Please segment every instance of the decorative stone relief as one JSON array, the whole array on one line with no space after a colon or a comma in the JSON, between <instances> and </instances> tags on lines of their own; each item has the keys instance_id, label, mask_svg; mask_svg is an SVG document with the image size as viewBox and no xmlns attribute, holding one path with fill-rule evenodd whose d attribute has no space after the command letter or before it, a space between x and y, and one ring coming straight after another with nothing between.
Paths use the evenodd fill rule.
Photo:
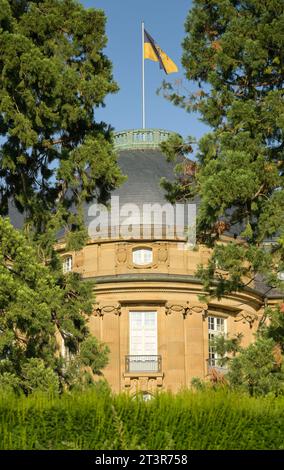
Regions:
<instances>
[{"instance_id":1,"label":"decorative stone relief","mask_svg":"<svg viewBox=\"0 0 284 470\"><path fill-rule=\"evenodd\" d=\"M234 321L237 322L243 321L241 322L244 323L248 323L250 328L254 327L253 326L253 323L258 320L258 315L254 312L250 312L243 310L237 314L237 316Z\"/></svg>"},{"instance_id":2,"label":"decorative stone relief","mask_svg":"<svg viewBox=\"0 0 284 470\"><path fill-rule=\"evenodd\" d=\"M136 395L134 394L138 393L139 389L139 383L138 379L134 378L135 379L131 379L130 382L129 390L131 395Z\"/></svg>"},{"instance_id":3,"label":"decorative stone relief","mask_svg":"<svg viewBox=\"0 0 284 470\"><path fill-rule=\"evenodd\" d=\"M125 377L124 380L124 384L125 388L129 388L131 385L131 381L130 377Z\"/></svg>"},{"instance_id":4,"label":"decorative stone relief","mask_svg":"<svg viewBox=\"0 0 284 470\"><path fill-rule=\"evenodd\" d=\"M145 376L141 377L125 377L124 380L124 388L129 391L131 395L134 395L139 392L148 393L152 394L153 393L163 386L163 377L152 377Z\"/></svg>"},{"instance_id":5,"label":"decorative stone relief","mask_svg":"<svg viewBox=\"0 0 284 470\"><path fill-rule=\"evenodd\" d=\"M202 315L203 320L205 321L208 317L208 308L205 310L203 310Z\"/></svg>"},{"instance_id":6,"label":"decorative stone relief","mask_svg":"<svg viewBox=\"0 0 284 470\"><path fill-rule=\"evenodd\" d=\"M156 393L155 392L157 389L157 380L152 378L148 380L148 385L147 390L152 393Z\"/></svg>"},{"instance_id":7,"label":"decorative stone relief","mask_svg":"<svg viewBox=\"0 0 284 470\"><path fill-rule=\"evenodd\" d=\"M119 244L116 253L116 260L118 264L125 264L127 260L127 247L124 245Z\"/></svg>"},{"instance_id":8,"label":"decorative stone relief","mask_svg":"<svg viewBox=\"0 0 284 470\"><path fill-rule=\"evenodd\" d=\"M75 267L79 267L83 266L84 262L84 252L85 251L81 250L75 254Z\"/></svg>"},{"instance_id":9,"label":"decorative stone relief","mask_svg":"<svg viewBox=\"0 0 284 470\"><path fill-rule=\"evenodd\" d=\"M195 305L191 307L192 313L201 313L204 318L205 316L205 319L208 315L208 305L204 303L205 304L201 304Z\"/></svg>"},{"instance_id":10,"label":"decorative stone relief","mask_svg":"<svg viewBox=\"0 0 284 470\"><path fill-rule=\"evenodd\" d=\"M167 315L173 313L173 312L177 312L182 314L184 318L194 313L198 313L202 314L204 320L207 317L208 313L208 305L206 304L190 305L189 302L188 302L184 304L172 304L168 302L167 302L165 306L165 312Z\"/></svg>"},{"instance_id":11,"label":"decorative stone relief","mask_svg":"<svg viewBox=\"0 0 284 470\"><path fill-rule=\"evenodd\" d=\"M167 302L165 306L165 311L166 315L168 315L174 313L180 313L182 314L185 319L187 315L192 313L191 310L191 308L188 301L186 304L172 304Z\"/></svg>"},{"instance_id":12,"label":"decorative stone relief","mask_svg":"<svg viewBox=\"0 0 284 470\"><path fill-rule=\"evenodd\" d=\"M95 304L94 309L94 315L97 316L102 317L106 314L114 314L119 316L121 313L121 307L120 303L117 303L113 304Z\"/></svg>"},{"instance_id":13,"label":"decorative stone relief","mask_svg":"<svg viewBox=\"0 0 284 470\"><path fill-rule=\"evenodd\" d=\"M162 387L163 385L163 377L157 377L156 382L157 387Z\"/></svg>"},{"instance_id":14,"label":"decorative stone relief","mask_svg":"<svg viewBox=\"0 0 284 470\"><path fill-rule=\"evenodd\" d=\"M148 392L148 377L142 377L140 378L139 376L139 390L143 392Z\"/></svg>"},{"instance_id":15,"label":"decorative stone relief","mask_svg":"<svg viewBox=\"0 0 284 470\"><path fill-rule=\"evenodd\" d=\"M158 261L161 263L166 263L168 259L168 249L166 244L160 244L157 250L158 256Z\"/></svg>"},{"instance_id":16,"label":"decorative stone relief","mask_svg":"<svg viewBox=\"0 0 284 470\"><path fill-rule=\"evenodd\" d=\"M195 306L192 306L192 312L203 314L202 315L203 320L206 320L208 316L208 305L205 303L201 303Z\"/></svg>"}]
</instances>

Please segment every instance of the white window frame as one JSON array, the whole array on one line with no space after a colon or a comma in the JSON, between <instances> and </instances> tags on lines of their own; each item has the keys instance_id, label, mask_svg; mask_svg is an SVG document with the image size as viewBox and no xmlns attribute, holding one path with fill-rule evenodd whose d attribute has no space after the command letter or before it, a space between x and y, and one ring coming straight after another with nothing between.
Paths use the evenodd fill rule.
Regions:
<instances>
[{"instance_id":1,"label":"white window frame","mask_svg":"<svg viewBox=\"0 0 284 470\"><path fill-rule=\"evenodd\" d=\"M157 311L129 311L129 354L136 356L157 356L158 352L158 342L157 319ZM154 332L152 337L153 341L153 347L151 352L148 352L147 347L147 332L150 333L152 328L147 328L146 321L147 323L147 315L152 316L152 321L154 322L154 326L152 329L152 333ZM135 343L134 338L140 338L141 342L141 352L135 351ZM139 328L135 328L134 322L135 320L135 316L140 317L141 323L141 329L139 333Z\"/></svg>"},{"instance_id":2,"label":"white window frame","mask_svg":"<svg viewBox=\"0 0 284 470\"><path fill-rule=\"evenodd\" d=\"M219 355L215 352L213 347L211 345L210 347L210 342L213 338L214 337L223 334L221 335L226 335L227 333L227 318L212 315L208 315L208 340L209 344L208 349L208 365L211 367L219 367L218 363L218 359L220 359ZM213 321L213 329L212 329L210 324L212 319Z\"/></svg>"},{"instance_id":3,"label":"white window frame","mask_svg":"<svg viewBox=\"0 0 284 470\"><path fill-rule=\"evenodd\" d=\"M153 249L149 247L137 247L139 248L134 248L132 251L132 258L133 264L141 266L145 266L153 263Z\"/></svg>"},{"instance_id":4,"label":"white window frame","mask_svg":"<svg viewBox=\"0 0 284 470\"><path fill-rule=\"evenodd\" d=\"M72 271L73 267L73 259L72 255L68 255L63 258L62 267L64 275L65 274Z\"/></svg>"}]
</instances>

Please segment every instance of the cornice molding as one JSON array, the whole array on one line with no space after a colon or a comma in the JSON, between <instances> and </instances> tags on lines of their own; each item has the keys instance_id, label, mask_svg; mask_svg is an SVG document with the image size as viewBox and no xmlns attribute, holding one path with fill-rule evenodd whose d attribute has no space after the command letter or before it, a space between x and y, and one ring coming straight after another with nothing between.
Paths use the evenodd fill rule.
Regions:
<instances>
[{"instance_id":1,"label":"cornice molding","mask_svg":"<svg viewBox=\"0 0 284 470\"><path fill-rule=\"evenodd\" d=\"M109 275L101 276L84 277L83 280L94 280L98 284L118 283L131 282L164 282L189 283L202 285L201 280L194 276L190 275L158 273L129 273L125 274ZM246 286L241 290L231 294L236 295L240 297L242 292L247 293L258 296L263 299L262 293L257 290L247 286Z\"/></svg>"}]
</instances>

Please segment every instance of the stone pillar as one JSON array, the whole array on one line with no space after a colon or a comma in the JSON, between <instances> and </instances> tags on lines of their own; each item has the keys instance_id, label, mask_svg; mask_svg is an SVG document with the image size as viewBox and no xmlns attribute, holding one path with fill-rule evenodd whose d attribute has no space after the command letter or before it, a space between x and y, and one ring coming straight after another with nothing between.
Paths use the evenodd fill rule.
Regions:
<instances>
[{"instance_id":1,"label":"stone pillar","mask_svg":"<svg viewBox=\"0 0 284 470\"><path fill-rule=\"evenodd\" d=\"M188 356L187 367L188 367L187 374L187 386L191 386L191 381L193 377L198 377L203 379L205 375L205 368L204 345L204 314L205 308L201 305L196 306L192 306L190 312L191 314L188 316L186 324L187 358Z\"/></svg>"},{"instance_id":2,"label":"stone pillar","mask_svg":"<svg viewBox=\"0 0 284 470\"><path fill-rule=\"evenodd\" d=\"M119 392L120 390L121 375L120 358L120 320L121 308L119 303L101 303L95 305L95 315L101 318L101 340L108 345L110 351L109 358L109 362L103 373L105 377L115 392Z\"/></svg>"},{"instance_id":3,"label":"stone pillar","mask_svg":"<svg viewBox=\"0 0 284 470\"><path fill-rule=\"evenodd\" d=\"M174 304L167 303L165 308L166 318L166 338L167 360L167 367L164 369L165 373L165 387L170 389L171 391L176 392L186 386L186 362L188 358L186 356L185 333L185 326L186 318L189 312L189 305L186 303Z\"/></svg>"}]
</instances>

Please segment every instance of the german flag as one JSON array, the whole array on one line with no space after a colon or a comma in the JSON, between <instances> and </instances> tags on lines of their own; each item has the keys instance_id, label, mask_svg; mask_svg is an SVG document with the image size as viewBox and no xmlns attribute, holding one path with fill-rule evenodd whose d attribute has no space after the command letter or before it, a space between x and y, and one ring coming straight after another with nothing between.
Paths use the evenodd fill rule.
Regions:
<instances>
[{"instance_id":1,"label":"german flag","mask_svg":"<svg viewBox=\"0 0 284 470\"><path fill-rule=\"evenodd\" d=\"M144 59L149 59L160 63L160 68L164 70L166 74L175 73L173 72L178 72L178 68L176 65L169 57L157 44L147 31L144 28Z\"/></svg>"}]
</instances>

